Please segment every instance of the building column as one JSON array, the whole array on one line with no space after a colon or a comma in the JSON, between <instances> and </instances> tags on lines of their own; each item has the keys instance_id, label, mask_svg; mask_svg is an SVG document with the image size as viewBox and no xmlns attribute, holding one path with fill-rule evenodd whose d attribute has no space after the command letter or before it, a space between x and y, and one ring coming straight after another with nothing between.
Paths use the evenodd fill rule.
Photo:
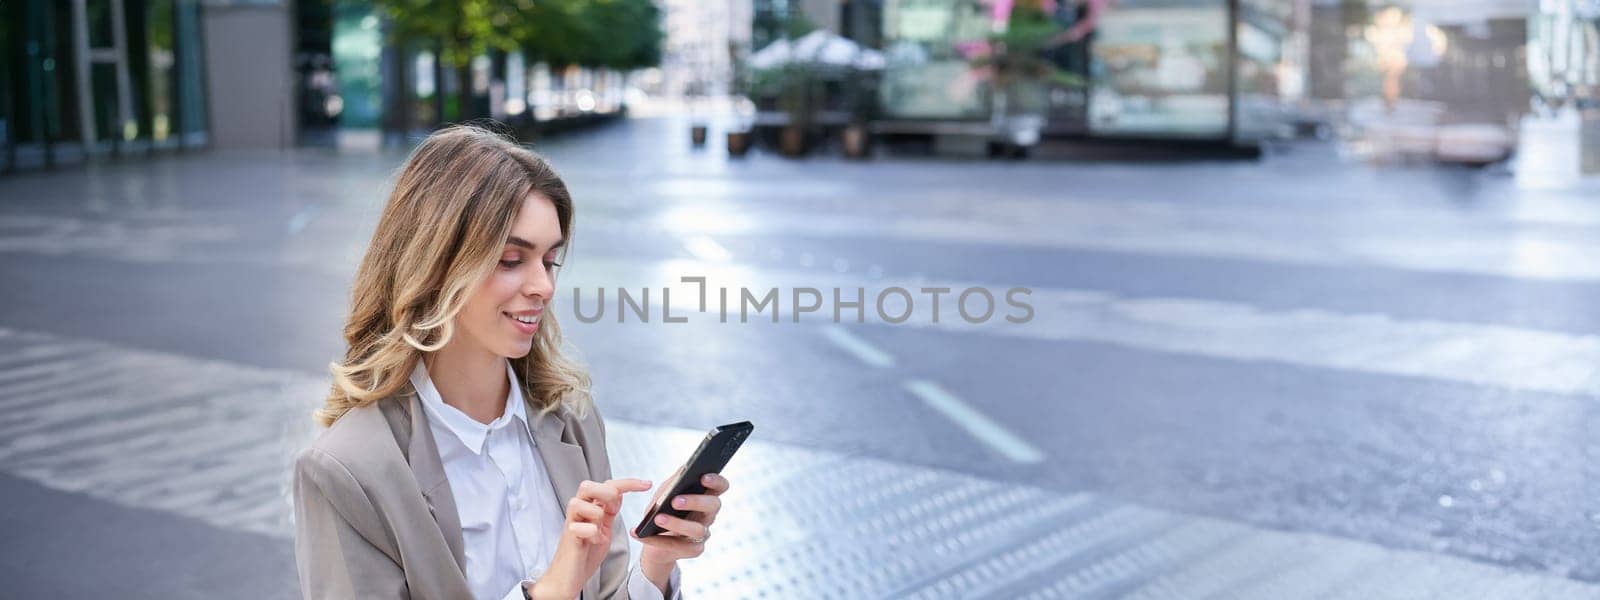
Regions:
<instances>
[{"instance_id":1,"label":"building column","mask_svg":"<svg viewBox=\"0 0 1600 600\"><path fill-rule=\"evenodd\" d=\"M287 2L237 2L218 0L204 4L202 14L206 96L208 100L209 139L213 148L288 148L295 143L294 91L297 87L293 70L291 15Z\"/></svg>"}]
</instances>

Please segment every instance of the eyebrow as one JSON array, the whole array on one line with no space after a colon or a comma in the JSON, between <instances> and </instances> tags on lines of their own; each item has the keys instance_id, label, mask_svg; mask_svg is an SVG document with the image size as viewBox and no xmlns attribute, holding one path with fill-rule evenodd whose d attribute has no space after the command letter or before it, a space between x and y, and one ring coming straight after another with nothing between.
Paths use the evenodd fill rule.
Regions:
<instances>
[{"instance_id":1,"label":"eyebrow","mask_svg":"<svg viewBox=\"0 0 1600 600\"><path fill-rule=\"evenodd\" d=\"M537 251L538 249L535 244L516 236L512 236L507 239L507 244L525 248L531 251ZM557 241L549 247L546 251L554 250L563 247L567 240L564 238Z\"/></svg>"}]
</instances>

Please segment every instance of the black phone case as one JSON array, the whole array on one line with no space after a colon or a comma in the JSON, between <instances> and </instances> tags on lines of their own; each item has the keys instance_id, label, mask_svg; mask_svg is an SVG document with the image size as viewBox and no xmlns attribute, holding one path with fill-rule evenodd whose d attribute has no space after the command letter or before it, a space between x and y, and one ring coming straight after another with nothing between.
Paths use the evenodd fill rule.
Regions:
<instances>
[{"instance_id":1,"label":"black phone case","mask_svg":"<svg viewBox=\"0 0 1600 600\"><path fill-rule=\"evenodd\" d=\"M653 521L659 512L682 518L691 512L670 507L671 498L681 495L703 494L706 490L700 481L705 474L720 472L753 430L753 425L747 421L719 426L708 433L691 457L684 470L668 492L660 497L660 502L650 508L634 531L641 538L659 534L665 531Z\"/></svg>"}]
</instances>

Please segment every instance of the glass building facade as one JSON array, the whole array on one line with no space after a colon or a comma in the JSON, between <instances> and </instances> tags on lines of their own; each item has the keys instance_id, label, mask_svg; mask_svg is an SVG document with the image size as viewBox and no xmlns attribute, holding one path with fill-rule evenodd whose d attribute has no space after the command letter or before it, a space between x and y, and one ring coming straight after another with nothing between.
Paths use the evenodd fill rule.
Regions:
<instances>
[{"instance_id":1,"label":"glass building facade","mask_svg":"<svg viewBox=\"0 0 1600 600\"><path fill-rule=\"evenodd\" d=\"M1077 88L1056 86L1048 92L1047 133L1115 138L1193 139L1248 143L1281 130L1285 104L1295 101L1303 90L1305 41L1303 23L1311 2L1300 0L1119 0L1099 14L1093 32L1081 41L1063 44L1048 52L1058 69L1078 76L1087 84ZM988 121L993 94L960 51L961 45L983 40L995 28L992 3L963 0L882 0L882 45L888 61L880 91L880 115L889 121ZM1064 31L1090 14L1087 1L1062 0L1041 3Z\"/></svg>"},{"instance_id":2,"label":"glass building facade","mask_svg":"<svg viewBox=\"0 0 1600 600\"><path fill-rule=\"evenodd\" d=\"M16 0L0 4L0 43L5 49L5 62L0 67L0 172L78 163L91 156L137 154L151 151L205 145L207 132L201 48L200 6L198 0Z\"/></svg>"}]
</instances>

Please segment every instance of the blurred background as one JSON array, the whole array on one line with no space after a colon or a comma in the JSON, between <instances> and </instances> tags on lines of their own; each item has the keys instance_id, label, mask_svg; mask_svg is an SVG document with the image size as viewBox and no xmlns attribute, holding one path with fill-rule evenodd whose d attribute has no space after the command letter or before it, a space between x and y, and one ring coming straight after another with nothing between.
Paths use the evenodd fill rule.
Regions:
<instances>
[{"instance_id":1,"label":"blurred background","mask_svg":"<svg viewBox=\"0 0 1600 600\"><path fill-rule=\"evenodd\" d=\"M326 391L353 276L395 172L415 142L450 122L484 122L528 144L560 169L577 201L577 227L554 307L569 341L591 368L617 474L661 480L718 424L751 419L757 430L726 472L734 484L707 555L684 564L685 592L704 598L1600 598L1600 254L1600 3L1593 0L464 0L439 4L400 0L0 0L0 531L3 598L296 596L287 476L290 458L318 432L309 417ZM777 294L768 312L718 319L717 291ZM1006 293L1019 287L1032 317L1015 324ZM802 288L819 289L820 310L805 313ZM649 308L624 309L622 291Z\"/></svg>"}]
</instances>

